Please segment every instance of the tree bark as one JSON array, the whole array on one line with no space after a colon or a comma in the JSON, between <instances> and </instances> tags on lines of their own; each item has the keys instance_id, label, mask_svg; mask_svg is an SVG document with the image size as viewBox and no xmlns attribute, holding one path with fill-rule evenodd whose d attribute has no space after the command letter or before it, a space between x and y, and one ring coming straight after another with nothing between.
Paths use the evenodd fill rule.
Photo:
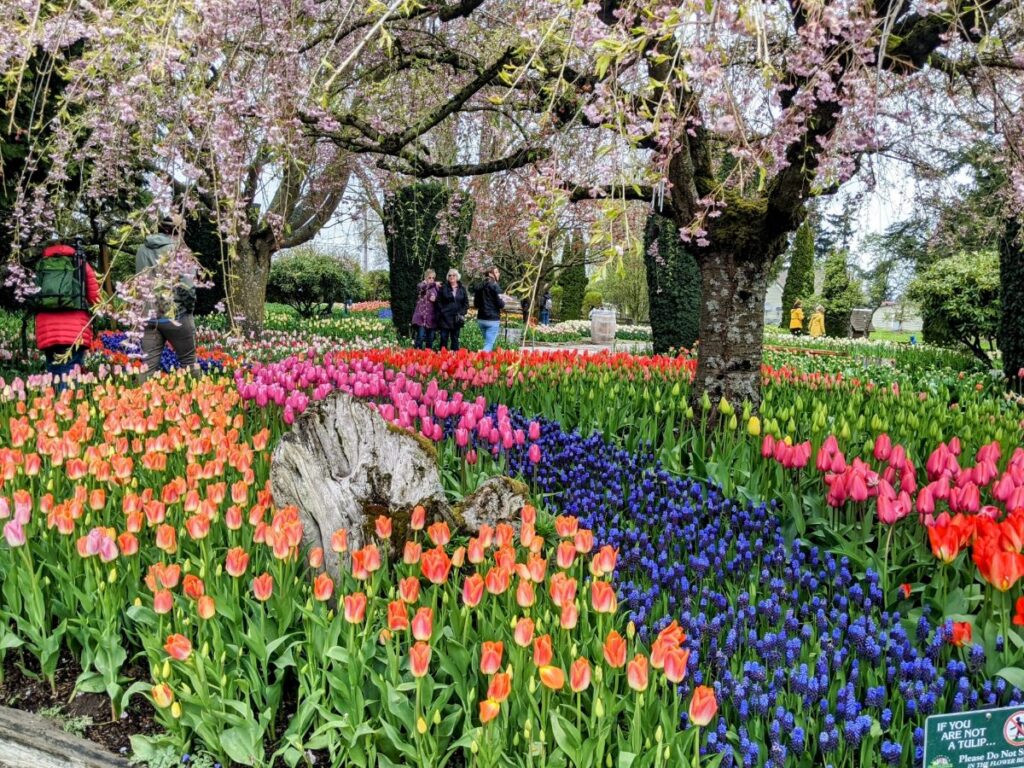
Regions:
<instances>
[{"instance_id":1,"label":"tree bark","mask_svg":"<svg viewBox=\"0 0 1024 768\"><path fill-rule=\"evenodd\" d=\"M716 418L719 400L724 396L735 408L747 400L756 408L760 403L760 386L764 323L764 307L770 261L759 254L750 257L727 247L701 252L698 258L702 282L702 299L697 367L692 395L696 404L705 392L713 403L710 419Z\"/></svg>"},{"instance_id":2,"label":"tree bark","mask_svg":"<svg viewBox=\"0 0 1024 768\"><path fill-rule=\"evenodd\" d=\"M248 335L261 336L264 324L266 292L272 256L276 249L269 239L262 237L241 239L232 260L227 266L230 274L226 275L228 308L232 325L239 328Z\"/></svg>"}]
</instances>

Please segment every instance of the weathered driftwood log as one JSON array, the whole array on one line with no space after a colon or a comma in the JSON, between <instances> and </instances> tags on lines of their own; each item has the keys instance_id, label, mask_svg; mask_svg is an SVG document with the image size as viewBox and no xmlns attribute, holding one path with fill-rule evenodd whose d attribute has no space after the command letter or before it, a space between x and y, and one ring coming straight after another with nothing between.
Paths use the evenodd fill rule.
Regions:
<instances>
[{"instance_id":1,"label":"weathered driftwood log","mask_svg":"<svg viewBox=\"0 0 1024 768\"><path fill-rule=\"evenodd\" d=\"M348 530L350 551L370 541L377 515L391 515L393 522L393 542L405 540L411 512L417 505L425 506L428 520L444 519L457 530L473 533L484 523L515 522L529 492L525 484L508 478L491 478L453 510L446 500L434 446L430 441L391 425L365 403L338 391L303 412L273 452L271 471L271 489L277 506L294 505L301 513L307 545L324 547L326 570L335 572L340 562L329 546L332 534L341 527Z\"/></svg>"},{"instance_id":2,"label":"weathered driftwood log","mask_svg":"<svg viewBox=\"0 0 1024 768\"><path fill-rule=\"evenodd\" d=\"M128 761L109 753L97 744L64 732L52 721L31 713L0 707L0 765L4 768L128 768Z\"/></svg>"}]
</instances>

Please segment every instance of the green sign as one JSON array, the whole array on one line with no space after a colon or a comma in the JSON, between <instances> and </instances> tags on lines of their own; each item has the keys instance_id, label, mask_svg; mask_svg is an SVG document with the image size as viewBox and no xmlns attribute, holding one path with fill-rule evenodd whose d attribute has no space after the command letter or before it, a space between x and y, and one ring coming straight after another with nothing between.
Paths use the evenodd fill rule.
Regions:
<instances>
[{"instance_id":1,"label":"green sign","mask_svg":"<svg viewBox=\"0 0 1024 768\"><path fill-rule=\"evenodd\" d=\"M932 716L926 720L923 768L1024 768L1024 706Z\"/></svg>"}]
</instances>

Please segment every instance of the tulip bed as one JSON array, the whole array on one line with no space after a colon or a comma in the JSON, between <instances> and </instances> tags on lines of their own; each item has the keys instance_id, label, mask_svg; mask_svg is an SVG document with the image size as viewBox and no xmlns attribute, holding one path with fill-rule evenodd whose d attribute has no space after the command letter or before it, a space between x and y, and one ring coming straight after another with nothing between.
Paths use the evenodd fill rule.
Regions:
<instances>
[{"instance_id":1,"label":"tulip bed","mask_svg":"<svg viewBox=\"0 0 1024 768\"><path fill-rule=\"evenodd\" d=\"M133 739L136 756L159 766L188 753L227 765L342 765L808 766L918 765L926 715L1024 701L1024 600L1018 605L1024 568L1024 462L1019 405L996 394L987 373L954 370L953 359L919 350L872 365L789 349L768 354L761 411L717 402L723 423L705 429L699 416L713 404L687 402L693 359L556 352L440 355L398 348L371 349L367 332L335 337L329 320L318 327L282 327L261 343L217 339L214 328L202 332L209 373L195 379L173 374L140 385L120 372L123 339L102 339L108 359L58 396L43 377L6 381L0 391L0 671L18 666L52 683L69 654L80 671L76 690L107 696L113 718L148 701L161 732ZM364 400L386 419L435 443L447 490L455 500L494 474L526 480L535 500L516 521L466 538L414 510L407 527L379 517L367 539L337 531L330 548L348 557L341 569L322 570L324 552L303 549L296 510L275 508L267 484L270 451L299 413L337 389Z\"/></svg>"}]
</instances>

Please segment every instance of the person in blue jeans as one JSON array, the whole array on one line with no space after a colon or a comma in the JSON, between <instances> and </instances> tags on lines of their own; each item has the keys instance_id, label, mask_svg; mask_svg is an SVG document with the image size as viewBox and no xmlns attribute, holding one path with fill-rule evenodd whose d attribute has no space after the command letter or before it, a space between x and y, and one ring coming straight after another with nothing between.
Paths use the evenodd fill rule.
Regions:
<instances>
[{"instance_id":1,"label":"person in blue jeans","mask_svg":"<svg viewBox=\"0 0 1024 768\"><path fill-rule=\"evenodd\" d=\"M485 283L478 288L474 295L474 305L477 310L478 324L484 339L483 352L489 352L493 351L500 329L500 318L504 303L501 297L501 291L499 283L500 275L499 269L492 265L485 271Z\"/></svg>"}]
</instances>

